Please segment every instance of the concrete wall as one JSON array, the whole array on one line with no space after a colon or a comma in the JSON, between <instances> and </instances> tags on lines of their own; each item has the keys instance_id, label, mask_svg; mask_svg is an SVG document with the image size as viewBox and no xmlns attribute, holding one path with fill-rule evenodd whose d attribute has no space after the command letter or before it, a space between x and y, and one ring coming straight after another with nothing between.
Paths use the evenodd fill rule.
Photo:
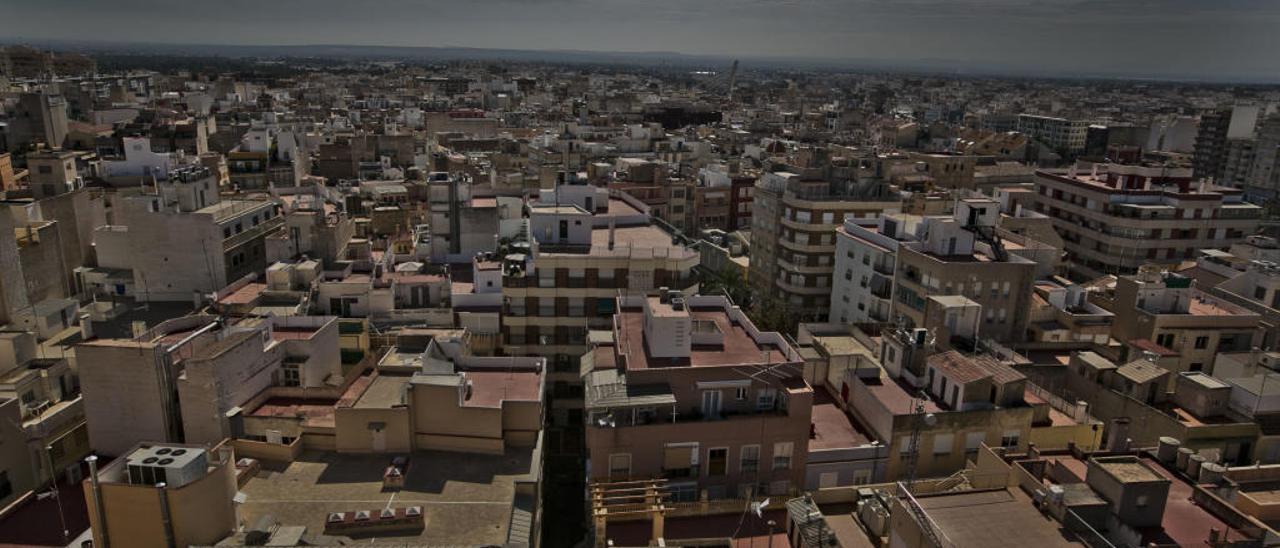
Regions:
<instances>
[{"instance_id":1,"label":"concrete wall","mask_svg":"<svg viewBox=\"0 0 1280 548\"><path fill-rule=\"evenodd\" d=\"M151 344L114 340L101 340L82 344L75 347L91 446L101 454L118 456L131 447L144 441L161 442L170 440L169 417L165 401L174 395L162 381L168 375L172 375L160 350Z\"/></svg>"},{"instance_id":2,"label":"concrete wall","mask_svg":"<svg viewBox=\"0 0 1280 548\"><path fill-rule=\"evenodd\" d=\"M407 453L412 451L411 418L409 410L403 406L390 408L338 408L335 413L336 431L336 447L338 452L378 452ZM372 427L372 423L383 423L384 446L380 451L374 446L375 433Z\"/></svg>"},{"instance_id":3,"label":"concrete wall","mask_svg":"<svg viewBox=\"0 0 1280 548\"><path fill-rule=\"evenodd\" d=\"M185 361L185 374L177 382L186 443L216 443L231 435L230 425L225 415L228 410L242 405L272 384L284 354L280 346L267 350L262 339L266 332L253 332L247 336L232 334L226 337L244 337L224 352L205 358L192 358Z\"/></svg>"}]
</instances>

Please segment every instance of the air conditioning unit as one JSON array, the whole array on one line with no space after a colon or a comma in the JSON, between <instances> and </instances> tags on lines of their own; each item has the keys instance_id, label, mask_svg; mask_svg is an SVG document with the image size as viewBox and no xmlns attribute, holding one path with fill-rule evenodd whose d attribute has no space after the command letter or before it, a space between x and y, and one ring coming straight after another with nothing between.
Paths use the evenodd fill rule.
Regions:
<instances>
[{"instance_id":1,"label":"air conditioning unit","mask_svg":"<svg viewBox=\"0 0 1280 548\"><path fill-rule=\"evenodd\" d=\"M188 447L162 446L153 446L138 449L128 456L126 460L129 483L136 485L154 485L162 482L171 488L181 487L202 477L207 473L208 463L208 455L204 449Z\"/></svg>"}]
</instances>

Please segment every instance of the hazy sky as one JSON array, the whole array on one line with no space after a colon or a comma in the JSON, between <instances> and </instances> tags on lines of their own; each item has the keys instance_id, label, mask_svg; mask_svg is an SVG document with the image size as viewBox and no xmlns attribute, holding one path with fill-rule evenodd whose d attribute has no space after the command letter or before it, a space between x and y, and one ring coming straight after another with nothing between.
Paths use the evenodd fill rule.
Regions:
<instances>
[{"instance_id":1,"label":"hazy sky","mask_svg":"<svg viewBox=\"0 0 1280 548\"><path fill-rule=\"evenodd\" d=\"M670 51L741 56L792 56L889 60L945 59L981 65L1096 72L1127 71L1195 76L1245 75L1270 80L1280 79L1280 0L470 0L456 1L422 0L0 0L0 37L82 39L223 44L344 44L629 51Z\"/></svg>"}]
</instances>

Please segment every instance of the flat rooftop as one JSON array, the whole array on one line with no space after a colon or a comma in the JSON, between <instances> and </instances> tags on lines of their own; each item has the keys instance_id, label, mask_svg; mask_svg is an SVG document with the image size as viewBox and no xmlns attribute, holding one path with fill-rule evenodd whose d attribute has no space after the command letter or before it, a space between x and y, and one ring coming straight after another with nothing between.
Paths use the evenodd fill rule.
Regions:
<instances>
[{"instance_id":1,"label":"flat rooftop","mask_svg":"<svg viewBox=\"0 0 1280 548\"><path fill-rule=\"evenodd\" d=\"M356 401L353 407L358 408L387 408L404 403L402 395L411 377L410 375L396 375L383 373L378 375L368 386Z\"/></svg>"},{"instance_id":2,"label":"flat rooftop","mask_svg":"<svg viewBox=\"0 0 1280 548\"><path fill-rule=\"evenodd\" d=\"M917 497L919 503L953 546L981 546L985 548L1034 546L1038 548L1086 546L1071 533L1050 517L1041 513L1030 499L1017 488L988 491L973 491L951 494Z\"/></svg>"},{"instance_id":3,"label":"flat rooftop","mask_svg":"<svg viewBox=\"0 0 1280 548\"><path fill-rule=\"evenodd\" d=\"M915 391L906 385L886 376L882 376L879 383L863 383L873 397L895 415L908 415L914 413L913 405L918 397L912 395ZM924 412L939 412L944 410L931 400L927 399L924 402Z\"/></svg>"},{"instance_id":4,"label":"flat rooftop","mask_svg":"<svg viewBox=\"0 0 1280 548\"><path fill-rule=\"evenodd\" d=\"M723 346L705 346L693 345L689 358L658 358L650 355L650 349L644 336L644 312L638 308L628 308L619 312L619 331L617 347L622 354L626 355L628 369L639 369L686 366L703 367L772 364L786 363L788 358L774 346L762 346L756 343L743 327L733 322L725 311L720 309L692 309L688 312L694 321L712 321L724 336Z\"/></svg>"},{"instance_id":5,"label":"flat rooftop","mask_svg":"<svg viewBox=\"0 0 1280 548\"><path fill-rule=\"evenodd\" d=\"M533 371L473 371L465 371L466 379L472 383L471 395L465 402L465 407L500 407L502 401L539 401L542 378L539 372Z\"/></svg>"},{"instance_id":6,"label":"flat rooftop","mask_svg":"<svg viewBox=\"0 0 1280 548\"><path fill-rule=\"evenodd\" d=\"M238 507L246 523L253 523L263 515L271 515L282 525L302 525L308 529L304 540L313 545L331 545L350 542L349 537L329 537L322 534L328 513L421 506L427 523L423 531L398 534L381 534L376 538L362 538L361 544L416 546L459 546L506 545L515 492L514 481L529 473L532 465L531 452L509 450L506 454L497 456L429 451L413 453L403 489L395 491L383 491L382 475L392 456L346 454L310 451L303 453L295 462L285 465L262 462L262 470L241 489L247 500Z\"/></svg>"},{"instance_id":7,"label":"flat rooftop","mask_svg":"<svg viewBox=\"0 0 1280 548\"><path fill-rule=\"evenodd\" d=\"M811 420L813 426L814 436L810 438L808 445L809 451L848 448L866 445L872 441L837 404L835 399L824 389L815 389Z\"/></svg>"},{"instance_id":8,"label":"flat rooftop","mask_svg":"<svg viewBox=\"0 0 1280 548\"><path fill-rule=\"evenodd\" d=\"M638 226L615 227L614 232L615 247L622 246L649 248L672 247L683 247L672 243L672 235L657 227L650 225ZM592 246L607 246L609 239L609 230L606 226L591 230Z\"/></svg>"}]
</instances>

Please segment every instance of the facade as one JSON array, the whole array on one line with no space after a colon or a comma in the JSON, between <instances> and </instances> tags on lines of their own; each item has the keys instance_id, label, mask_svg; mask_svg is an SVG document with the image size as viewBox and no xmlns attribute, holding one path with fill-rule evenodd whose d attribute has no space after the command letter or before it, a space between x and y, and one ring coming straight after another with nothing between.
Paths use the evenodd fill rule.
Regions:
<instances>
[{"instance_id":1,"label":"facade","mask_svg":"<svg viewBox=\"0 0 1280 548\"><path fill-rule=\"evenodd\" d=\"M758 295L774 295L799 318L824 319L828 316L833 282L837 238L836 229L848 219L874 219L887 212L898 211L900 203L879 193L884 189L874 182L858 184L805 176L789 172L766 173L756 184L752 218L752 240L749 281Z\"/></svg>"},{"instance_id":2,"label":"facade","mask_svg":"<svg viewBox=\"0 0 1280 548\"><path fill-rule=\"evenodd\" d=\"M100 227L94 232L94 245L97 251L98 267L85 279L99 291L127 295L142 301L190 301L196 296L213 293L250 274L264 271L267 265L266 237L285 223L274 201L240 199L221 201L213 178L206 167L193 167L170 176L169 184L161 185L159 194L132 196L117 203L114 224ZM122 287L109 287L105 281L113 270L126 272L132 282Z\"/></svg>"},{"instance_id":3,"label":"facade","mask_svg":"<svg viewBox=\"0 0 1280 548\"><path fill-rule=\"evenodd\" d=\"M1019 114L1018 119L1018 131L1028 135L1056 151L1073 154L1084 151L1089 124L1087 120L1061 118L1028 114Z\"/></svg>"},{"instance_id":4,"label":"facade","mask_svg":"<svg viewBox=\"0 0 1280 548\"><path fill-rule=\"evenodd\" d=\"M552 410L555 422L577 422L581 403L576 361L588 348L588 331L609 329L614 313L617 295L649 295L664 287L695 292L698 284L693 271L700 261L699 252L684 245L679 237L651 223L646 215L635 208L640 203L616 198L606 201L606 212L589 213L584 202L573 202L566 197L560 204L542 203L531 205L528 219L530 252L516 261L508 257L503 264L502 293L503 298L502 337L505 352L510 355L535 355L553 358L548 381L554 385Z\"/></svg>"},{"instance_id":5,"label":"facade","mask_svg":"<svg viewBox=\"0 0 1280 548\"><path fill-rule=\"evenodd\" d=\"M911 219L918 221L918 217L899 214L886 216L880 219L848 219L836 231L835 274L831 298L829 322L845 324L884 323L891 321L893 283L900 241L894 235L882 232L891 228L909 233Z\"/></svg>"},{"instance_id":6,"label":"facade","mask_svg":"<svg viewBox=\"0 0 1280 548\"><path fill-rule=\"evenodd\" d=\"M1116 339L1140 351L1153 352L1162 356L1159 363L1174 375L1186 371L1211 371L1215 355L1220 352L1237 352L1252 349L1261 338L1261 315L1196 289L1191 278L1163 271L1154 266L1142 267L1135 276L1121 276L1116 283L1114 302L1108 303L1116 317L1113 332Z\"/></svg>"},{"instance_id":7,"label":"facade","mask_svg":"<svg viewBox=\"0 0 1280 548\"><path fill-rule=\"evenodd\" d=\"M1105 274L1134 274L1141 265L1149 263L1175 263L1192 258L1197 249L1223 248L1242 240L1258 228L1262 212L1258 206L1244 202L1241 191L1193 181L1189 170L1158 167L1110 165L1089 175L1062 175L1041 171L1036 174L1036 211L1052 218L1056 230L1063 238L1071 276L1082 279L1092 279Z\"/></svg>"},{"instance_id":8,"label":"facade","mask_svg":"<svg viewBox=\"0 0 1280 548\"><path fill-rule=\"evenodd\" d=\"M787 494L805 486L805 460L813 391L800 375L800 356L778 332L760 332L741 311L722 297L687 296L677 291L665 291L656 296L620 297L613 329L615 344L600 345L584 358L583 372L586 389L588 471L591 481L610 482L664 478L677 501Z\"/></svg>"}]
</instances>

